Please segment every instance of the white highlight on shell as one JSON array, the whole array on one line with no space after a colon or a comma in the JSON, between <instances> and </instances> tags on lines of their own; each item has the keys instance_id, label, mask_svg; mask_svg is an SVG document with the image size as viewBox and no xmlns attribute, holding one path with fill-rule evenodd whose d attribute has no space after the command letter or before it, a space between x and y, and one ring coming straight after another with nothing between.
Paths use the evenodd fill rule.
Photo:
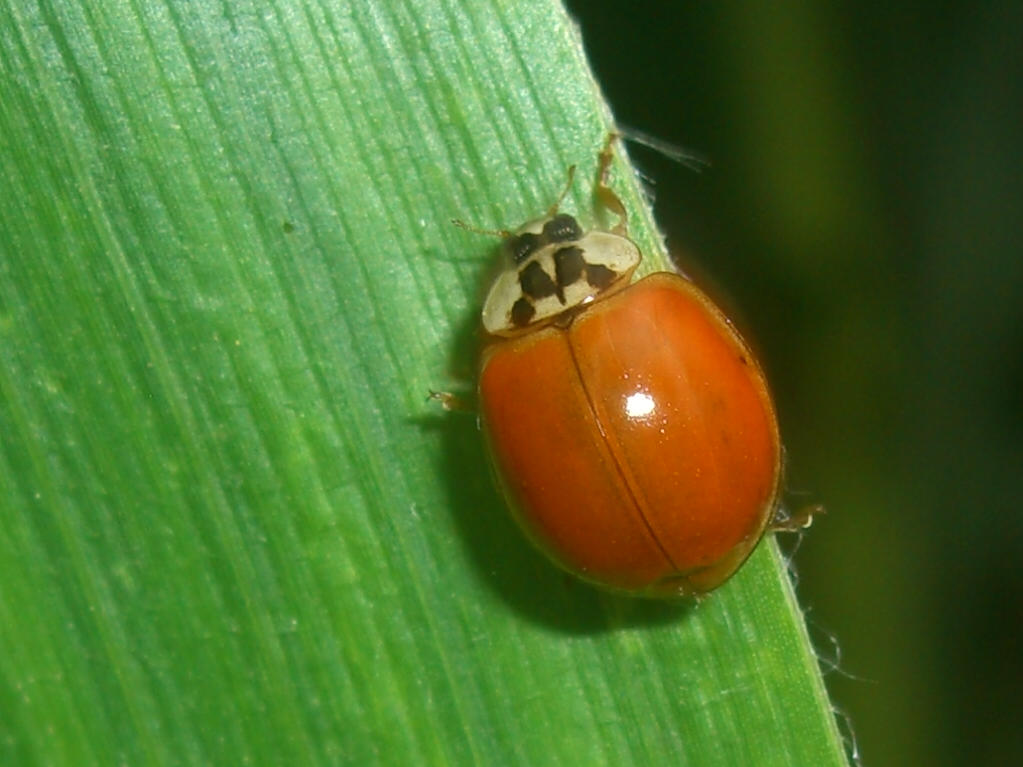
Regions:
<instances>
[{"instance_id":1,"label":"white highlight on shell","mask_svg":"<svg viewBox=\"0 0 1023 767\"><path fill-rule=\"evenodd\" d=\"M653 413L656 408L656 402L648 392L638 391L626 397L625 406L626 415L630 418L635 419L647 418Z\"/></svg>"}]
</instances>

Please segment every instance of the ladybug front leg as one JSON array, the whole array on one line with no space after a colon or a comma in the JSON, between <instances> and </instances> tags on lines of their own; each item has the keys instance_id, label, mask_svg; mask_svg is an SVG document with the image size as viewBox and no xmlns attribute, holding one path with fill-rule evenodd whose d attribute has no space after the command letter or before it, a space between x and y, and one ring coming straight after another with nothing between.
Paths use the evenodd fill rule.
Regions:
<instances>
[{"instance_id":1,"label":"ladybug front leg","mask_svg":"<svg viewBox=\"0 0 1023 767\"><path fill-rule=\"evenodd\" d=\"M595 193L601 203L619 218L618 222L610 231L614 234L627 237L627 212L620 198L609 185L608 180L610 169L614 156L613 143L621 137L621 133L610 132L603 148L598 157L598 169Z\"/></svg>"}]
</instances>

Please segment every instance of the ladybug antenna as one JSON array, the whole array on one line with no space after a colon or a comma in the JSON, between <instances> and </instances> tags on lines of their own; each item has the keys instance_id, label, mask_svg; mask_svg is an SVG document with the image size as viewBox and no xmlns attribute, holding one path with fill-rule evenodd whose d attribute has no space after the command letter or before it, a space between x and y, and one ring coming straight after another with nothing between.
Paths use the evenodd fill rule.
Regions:
<instances>
[{"instance_id":1,"label":"ladybug antenna","mask_svg":"<svg viewBox=\"0 0 1023 767\"><path fill-rule=\"evenodd\" d=\"M567 177L565 185L554 204L548 210L547 217L552 218L556 215L561 204L571 188L573 183L576 169L576 165L570 165L567 171Z\"/></svg>"},{"instance_id":2,"label":"ladybug antenna","mask_svg":"<svg viewBox=\"0 0 1023 767\"><path fill-rule=\"evenodd\" d=\"M612 228L611 233L624 236L627 231L627 212L619 196L613 191L608 183L608 177L614 157L613 142L622 137L620 133L612 131L608 134L606 142L598 157L598 163L597 178L595 186L595 194L602 204L619 218L618 223Z\"/></svg>"},{"instance_id":3,"label":"ladybug antenna","mask_svg":"<svg viewBox=\"0 0 1023 767\"><path fill-rule=\"evenodd\" d=\"M477 234L500 237L505 240L513 234L507 230L500 229L494 230L480 228L469 224L459 219L451 219L451 223L456 226L467 231Z\"/></svg>"},{"instance_id":4,"label":"ladybug antenna","mask_svg":"<svg viewBox=\"0 0 1023 767\"><path fill-rule=\"evenodd\" d=\"M469 224L459 219L451 219L451 223L460 228L478 234L500 237L506 239L514 235L512 232L502 229L493 230L480 228ZM562 190L554 204L548 209L547 217L551 218L555 216L561 204L571 188L573 182L577 166L573 165L568 168L566 182Z\"/></svg>"}]
</instances>

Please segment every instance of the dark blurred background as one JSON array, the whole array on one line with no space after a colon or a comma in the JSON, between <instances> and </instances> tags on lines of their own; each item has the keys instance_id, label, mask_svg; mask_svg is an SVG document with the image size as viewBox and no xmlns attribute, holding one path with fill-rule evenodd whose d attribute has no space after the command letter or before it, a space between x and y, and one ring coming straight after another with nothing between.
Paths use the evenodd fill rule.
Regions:
<instances>
[{"instance_id":1,"label":"dark blurred background","mask_svg":"<svg viewBox=\"0 0 1023 767\"><path fill-rule=\"evenodd\" d=\"M1023 511L1019 499L1023 473L1023 2L932 3L918 2L618 2L569 0L593 65L619 122L708 155L713 166L699 175L642 148L630 147L631 156L652 181L659 222L680 261L729 306L760 351L773 384L788 450L790 501L824 503L829 511L806 536L796 558L799 593L825 666L833 701L849 718L864 765L1023 765L1023 661L1018 636L1023 626Z\"/></svg>"}]
</instances>

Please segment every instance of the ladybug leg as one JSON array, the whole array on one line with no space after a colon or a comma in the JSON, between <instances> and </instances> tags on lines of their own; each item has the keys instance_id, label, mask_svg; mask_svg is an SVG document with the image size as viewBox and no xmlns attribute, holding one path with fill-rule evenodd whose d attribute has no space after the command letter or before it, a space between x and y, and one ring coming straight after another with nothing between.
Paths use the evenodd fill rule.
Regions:
<instances>
[{"instance_id":1,"label":"ladybug leg","mask_svg":"<svg viewBox=\"0 0 1023 767\"><path fill-rule=\"evenodd\" d=\"M602 204L619 218L618 223L611 229L611 233L623 236L627 236L627 212L619 196L613 191L608 182L611 164L614 157L613 143L620 138L622 134L615 132L610 132L603 148L598 157L598 169L595 193Z\"/></svg>"},{"instance_id":2,"label":"ladybug leg","mask_svg":"<svg viewBox=\"0 0 1023 767\"><path fill-rule=\"evenodd\" d=\"M464 398L450 392L442 392L431 390L427 399L439 402L445 411L451 412L470 413L475 413L477 409L474 403L468 401Z\"/></svg>"},{"instance_id":3,"label":"ladybug leg","mask_svg":"<svg viewBox=\"0 0 1023 767\"><path fill-rule=\"evenodd\" d=\"M768 526L770 532L798 532L810 527L815 516L822 515L826 512L825 507L820 504L808 504L794 511L790 511L783 506L779 506Z\"/></svg>"}]
</instances>

